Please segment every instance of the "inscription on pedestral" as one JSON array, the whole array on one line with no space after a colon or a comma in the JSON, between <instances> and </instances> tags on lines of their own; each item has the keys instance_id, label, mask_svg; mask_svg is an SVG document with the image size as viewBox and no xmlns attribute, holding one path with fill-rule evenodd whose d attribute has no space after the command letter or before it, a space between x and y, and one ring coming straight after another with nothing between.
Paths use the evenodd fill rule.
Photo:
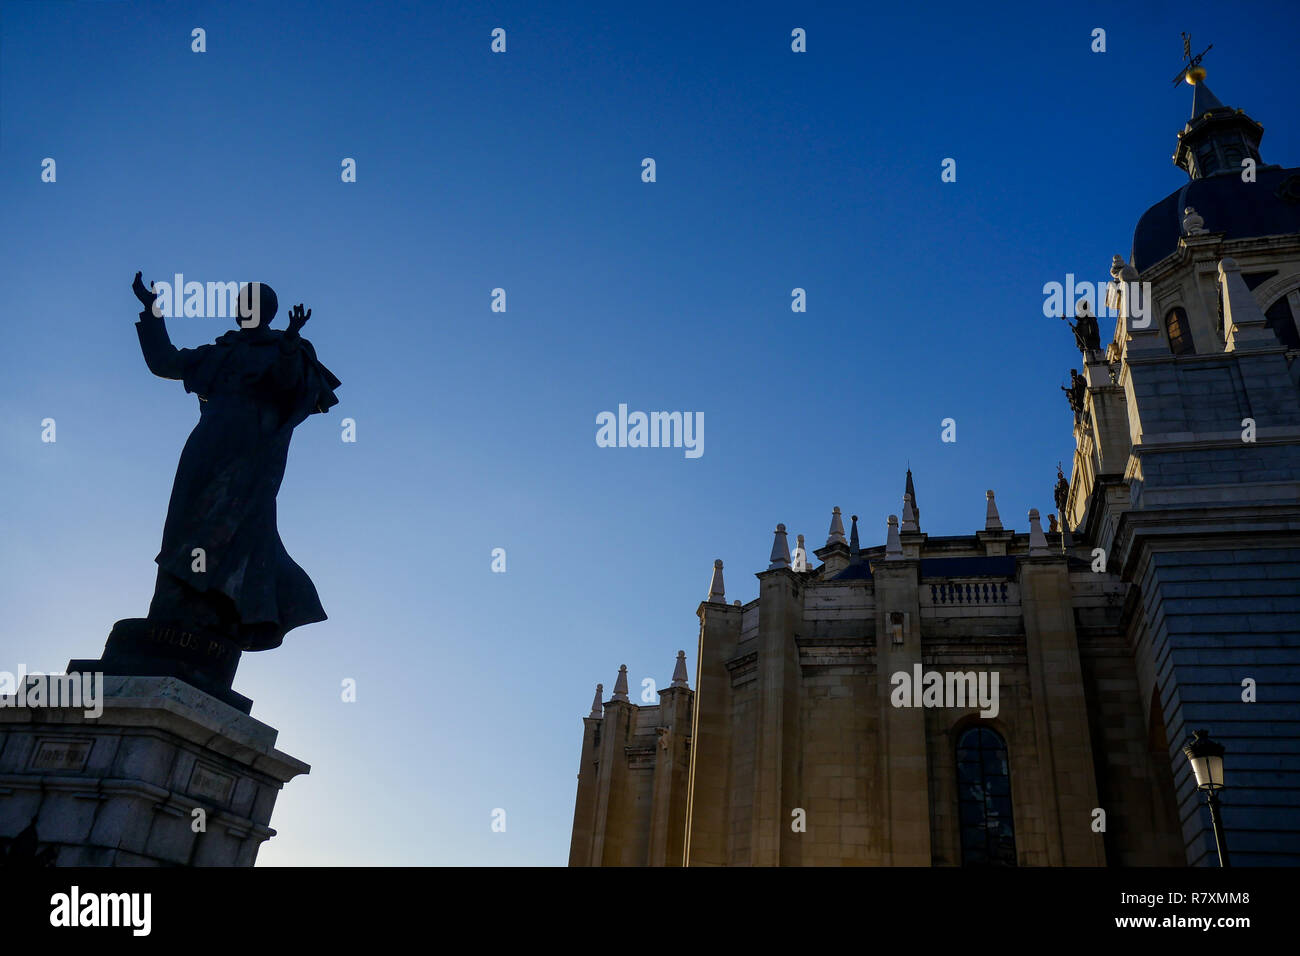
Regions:
<instances>
[{"instance_id":1,"label":"inscription on pedestral","mask_svg":"<svg viewBox=\"0 0 1300 956\"><path fill-rule=\"evenodd\" d=\"M51 770L79 771L85 768L93 742L87 739L55 739L41 738L34 749L31 764L32 769Z\"/></svg>"},{"instance_id":2,"label":"inscription on pedestral","mask_svg":"<svg viewBox=\"0 0 1300 956\"><path fill-rule=\"evenodd\" d=\"M192 771L187 791L192 795L205 798L220 803L227 803L235 782L232 776L196 762Z\"/></svg>"}]
</instances>

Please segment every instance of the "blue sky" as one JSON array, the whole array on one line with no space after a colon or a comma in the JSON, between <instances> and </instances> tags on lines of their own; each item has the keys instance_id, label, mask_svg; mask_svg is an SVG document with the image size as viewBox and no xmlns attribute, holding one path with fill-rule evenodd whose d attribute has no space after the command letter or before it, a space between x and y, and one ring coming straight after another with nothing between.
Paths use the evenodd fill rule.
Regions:
<instances>
[{"instance_id":1,"label":"blue sky","mask_svg":"<svg viewBox=\"0 0 1300 956\"><path fill-rule=\"evenodd\" d=\"M97 656L114 620L145 615L176 458L197 417L195 397L147 372L136 340L130 278L263 279L288 303L314 309L305 334L341 381L338 407L298 427L279 499L280 536L317 585L330 620L291 632L282 649L245 656L235 686L313 772L285 787L260 864L565 864L584 716L598 680L611 689L619 665L664 685L682 648L693 672L697 618L714 557L725 560L729 598L752 599L778 520L820 547L834 504L862 517L863 544L880 542L911 462L925 531L938 536L982 528L985 489L996 489L1004 524L1024 530L1028 508L1050 509L1056 462L1071 460L1070 411L1059 388L1079 358L1065 323L1042 316L1044 282L1106 278L1112 254L1128 254L1137 216L1186 180L1170 159L1192 90L1171 85L1187 29L1218 97L1263 122L1265 161L1300 164L1294 109L1294 4L1257 4L1230 16L1221 4L907 5L889 10L791 4L610 6L598 13L560 4L133 4L57 1L0 3L0 192L5 349L0 353L1 669L60 670L71 657ZM674 449L597 448L595 416L618 408L704 412L705 454L693 461ZM171 319L178 346L207 343L230 327L218 319ZM507 30L507 53L489 52L492 28ZM808 53L790 52L792 28L807 30ZM808 312L790 312L792 288L807 289ZM40 182L42 158L57 160L57 183ZM340 182L342 158L357 160L357 183ZM42 418L57 420L57 443L40 442ZM1092 28L1107 29L1107 52L1090 52ZM940 442L942 418L957 419L957 442ZM957 182L940 183L943 158L957 159ZM206 29L207 53L191 53L192 28ZM641 182L642 158L656 159L657 183ZM507 290L507 313L489 310L495 287ZM507 573L490 571L495 547L507 549ZM358 702L340 701L343 679L357 680ZM340 441L342 418L356 420L357 442ZM507 809L506 833L489 829L496 807Z\"/></svg>"}]
</instances>

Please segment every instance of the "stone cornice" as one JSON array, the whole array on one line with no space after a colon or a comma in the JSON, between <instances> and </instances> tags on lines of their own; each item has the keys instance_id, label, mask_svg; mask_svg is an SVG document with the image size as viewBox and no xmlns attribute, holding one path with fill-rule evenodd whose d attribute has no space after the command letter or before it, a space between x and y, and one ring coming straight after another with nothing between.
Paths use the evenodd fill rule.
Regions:
<instances>
[{"instance_id":1,"label":"stone cornice","mask_svg":"<svg viewBox=\"0 0 1300 956\"><path fill-rule=\"evenodd\" d=\"M1136 569L1153 541L1179 545L1174 550L1193 550L1200 547L1206 550L1223 550L1225 537L1240 538L1243 544L1257 545L1262 539L1276 537L1282 542L1295 539L1300 530L1300 509L1295 505L1253 506L1245 511L1230 506L1165 509L1121 512L1116 524L1111 560L1119 560L1124 579L1135 581Z\"/></svg>"}]
</instances>

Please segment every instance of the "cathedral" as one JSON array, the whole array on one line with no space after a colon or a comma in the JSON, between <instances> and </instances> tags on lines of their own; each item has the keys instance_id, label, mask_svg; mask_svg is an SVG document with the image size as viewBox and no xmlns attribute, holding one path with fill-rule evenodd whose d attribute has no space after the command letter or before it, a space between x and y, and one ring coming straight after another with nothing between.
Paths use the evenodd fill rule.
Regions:
<instances>
[{"instance_id":1,"label":"cathedral","mask_svg":"<svg viewBox=\"0 0 1300 956\"><path fill-rule=\"evenodd\" d=\"M1076 448L1068 478L1058 469L1054 515L1028 511L1026 531L1004 525L992 490L972 534L930 537L911 474L901 480L900 517L888 515L883 546L861 547L857 518L833 509L825 545L811 551L779 525L756 600L727 602L721 560L702 604L693 683L682 651L656 705L633 703L623 667L608 700L599 686L582 738L569 865L1204 866L1300 865L1300 268L1300 169L1266 164L1259 151L1263 126L1213 96L1198 61L1184 72L1194 89L1191 117L1178 135L1173 159L1188 180L1139 218L1128 259L1116 255L1106 301L1118 314L1112 339L1103 345L1095 316L1076 308L1080 365L1068 390ZM1202 729L1223 748L1222 849L1183 745Z\"/></svg>"}]
</instances>

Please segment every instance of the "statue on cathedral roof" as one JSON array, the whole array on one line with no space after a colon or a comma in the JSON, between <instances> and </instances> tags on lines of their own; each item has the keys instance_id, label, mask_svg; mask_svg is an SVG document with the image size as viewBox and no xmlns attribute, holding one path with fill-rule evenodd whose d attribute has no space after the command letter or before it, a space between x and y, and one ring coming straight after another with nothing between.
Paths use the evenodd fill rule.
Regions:
<instances>
[{"instance_id":1,"label":"statue on cathedral roof","mask_svg":"<svg viewBox=\"0 0 1300 956\"><path fill-rule=\"evenodd\" d=\"M1086 390L1086 380L1079 374L1077 369L1071 369L1071 381L1069 386L1061 386L1060 390L1065 392L1071 408L1077 414L1081 414L1084 409L1084 397Z\"/></svg>"},{"instance_id":2,"label":"statue on cathedral roof","mask_svg":"<svg viewBox=\"0 0 1300 956\"><path fill-rule=\"evenodd\" d=\"M1054 499L1058 513L1064 515L1068 505L1069 493L1069 481L1064 477L1062 466L1059 461L1057 470L1058 476L1056 484L1054 488Z\"/></svg>"},{"instance_id":3,"label":"statue on cathedral roof","mask_svg":"<svg viewBox=\"0 0 1300 956\"><path fill-rule=\"evenodd\" d=\"M1100 334L1097 319L1086 298L1079 301L1076 310L1077 323L1070 323L1066 317L1061 316L1070 326L1075 338L1077 348L1082 352L1093 350L1100 350Z\"/></svg>"}]
</instances>

